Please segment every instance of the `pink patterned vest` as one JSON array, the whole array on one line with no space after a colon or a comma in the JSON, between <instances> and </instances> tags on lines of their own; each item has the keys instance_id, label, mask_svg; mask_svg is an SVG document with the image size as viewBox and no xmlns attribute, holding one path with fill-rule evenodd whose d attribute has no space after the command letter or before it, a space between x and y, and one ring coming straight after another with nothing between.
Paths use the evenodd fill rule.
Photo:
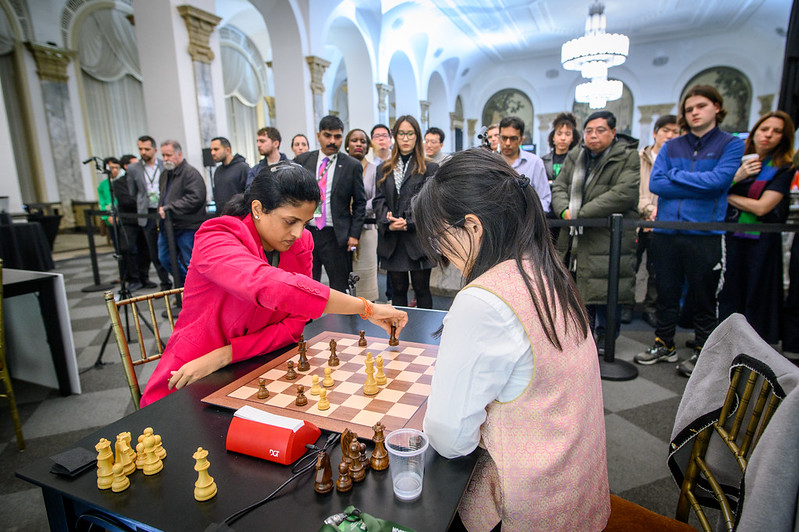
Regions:
<instances>
[{"instance_id":1,"label":"pink patterned vest","mask_svg":"<svg viewBox=\"0 0 799 532\"><path fill-rule=\"evenodd\" d=\"M506 403L494 402L487 406L487 418L481 429L481 444L488 452L478 461L471 483L460 504L459 512L467 529L471 531L489 531L501 520L503 532L541 530L602 530L610 515L603 402L597 353L594 343L589 338L579 339L573 333L566 336L563 312L557 307L557 326L564 351L558 351L547 339L538 319L527 289L514 261L506 261L488 271L469 285L485 289L502 299L513 310L527 331L534 358L533 377L528 387L518 398Z\"/></svg>"}]
</instances>

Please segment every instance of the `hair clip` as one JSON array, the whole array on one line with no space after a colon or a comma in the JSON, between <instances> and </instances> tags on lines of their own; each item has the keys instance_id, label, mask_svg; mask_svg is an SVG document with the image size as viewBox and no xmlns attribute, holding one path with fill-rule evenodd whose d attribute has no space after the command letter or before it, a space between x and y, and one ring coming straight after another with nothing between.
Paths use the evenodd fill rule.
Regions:
<instances>
[{"instance_id":1,"label":"hair clip","mask_svg":"<svg viewBox=\"0 0 799 532\"><path fill-rule=\"evenodd\" d=\"M517 184L521 187L519 188L524 189L530 184L530 180L526 176L522 174L521 176L517 178Z\"/></svg>"}]
</instances>

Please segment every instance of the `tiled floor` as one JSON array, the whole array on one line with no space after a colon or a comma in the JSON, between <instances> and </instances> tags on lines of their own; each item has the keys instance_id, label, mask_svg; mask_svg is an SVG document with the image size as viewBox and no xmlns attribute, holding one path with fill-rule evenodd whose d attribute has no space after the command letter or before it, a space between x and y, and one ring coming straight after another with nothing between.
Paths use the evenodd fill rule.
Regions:
<instances>
[{"instance_id":1,"label":"tiled floor","mask_svg":"<svg viewBox=\"0 0 799 532\"><path fill-rule=\"evenodd\" d=\"M85 293L80 289L93 283L89 259L84 257L56 262L56 271L65 276L78 364L84 371L81 375L82 394L62 398L55 390L14 380L27 447L24 453L17 452L13 429L6 413L0 419L0 530L46 530L48 526L40 490L14 476L14 471L35 460L56 454L81 437L133 411L116 347L111 341L102 360L107 364L100 369L93 368L109 324L101 292ZM611 490L617 494L661 514L673 516L679 491L672 480L666 466L666 457L673 420L687 380L677 375L673 363L645 367L637 366L640 374L637 379L625 382L603 382L604 405L606 414L608 461ZM628 361L652 341L652 329L639 319L623 327L617 346L617 357ZM109 254L99 257L100 274L104 282L116 277L116 264ZM447 309L451 300L435 297L435 308ZM684 332L677 338L679 346L689 337ZM681 349L680 358L689 356L689 349Z\"/></svg>"}]
</instances>

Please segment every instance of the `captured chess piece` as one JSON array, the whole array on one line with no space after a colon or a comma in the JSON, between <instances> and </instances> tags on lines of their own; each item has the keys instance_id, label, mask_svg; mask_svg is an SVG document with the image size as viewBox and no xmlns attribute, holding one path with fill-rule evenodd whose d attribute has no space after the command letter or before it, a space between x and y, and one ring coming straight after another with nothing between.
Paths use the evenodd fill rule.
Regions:
<instances>
[{"instance_id":1,"label":"captured chess piece","mask_svg":"<svg viewBox=\"0 0 799 532\"><path fill-rule=\"evenodd\" d=\"M308 401L307 397L304 394L305 386L297 384L297 396L295 402L296 406L303 406L307 405Z\"/></svg>"},{"instance_id":2,"label":"captured chess piece","mask_svg":"<svg viewBox=\"0 0 799 532\"><path fill-rule=\"evenodd\" d=\"M365 331L361 329L358 344L359 347L366 347L367 345L367 341L365 337Z\"/></svg>"},{"instance_id":3,"label":"captured chess piece","mask_svg":"<svg viewBox=\"0 0 799 532\"><path fill-rule=\"evenodd\" d=\"M338 466L339 476L336 482L336 487L337 491L342 492L349 492L352 488L352 480L349 473L349 466L346 462L342 461Z\"/></svg>"},{"instance_id":4,"label":"captured chess piece","mask_svg":"<svg viewBox=\"0 0 799 532\"><path fill-rule=\"evenodd\" d=\"M156 440L154 436L148 435L143 440L145 455L145 461L143 469L143 473L146 475L153 475L159 473L163 468L163 461L157 456L155 448L156 444Z\"/></svg>"},{"instance_id":5,"label":"captured chess piece","mask_svg":"<svg viewBox=\"0 0 799 532\"><path fill-rule=\"evenodd\" d=\"M370 465L373 470L380 471L387 469L389 466L389 460L388 453L385 446L384 426L379 422L372 427L374 431L373 441L375 444L370 460Z\"/></svg>"},{"instance_id":6,"label":"captured chess piece","mask_svg":"<svg viewBox=\"0 0 799 532\"><path fill-rule=\"evenodd\" d=\"M205 501L214 497L217 493L217 486L213 479L210 475L208 471L210 464L207 458L209 452L201 447L198 447L197 452L193 453L193 457L196 461L194 468L198 473L198 478L195 483L194 494L194 498L199 501Z\"/></svg>"},{"instance_id":7,"label":"captured chess piece","mask_svg":"<svg viewBox=\"0 0 799 532\"><path fill-rule=\"evenodd\" d=\"M337 356L336 349L337 344L336 344L335 340L331 340L329 345L330 347L330 355L328 361L328 365L332 367L338 366L340 362Z\"/></svg>"},{"instance_id":8,"label":"captured chess piece","mask_svg":"<svg viewBox=\"0 0 799 532\"><path fill-rule=\"evenodd\" d=\"M132 440L132 436L130 432L124 432L124 438L127 445L127 452L130 458L131 462L135 463L137 456L135 449L131 445Z\"/></svg>"},{"instance_id":9,"label":"captured chess piece","mask_svg":"<svg viewBox=\"0 0 799 532\"><path fill-rule=\"evenodd\" d=\"M144 444L140 441L136 446L136 458L135 463L136 469L140 470L144 468L145 459Z\"/></svg>"},{"instance_id":10,"label":"captured chess piece","mask_svg":"<svg viewBox=\"0 0 799 532\"><path fill-rule=\"evenodd\" d=\"M322 451L318 455L315 467L314 482L314 490L318 493L322 494L329 493L333 488L332 471L329 456L326 452Z\"/></svg>"},{"instance_id":11,"label":"captured chess piece","mask_svg":"<svg viewBox=\"0 0 799 532\"><path fill-rule=\"evenodd\" d=\"M341 433L340 442L343 462L350 463L350 456L349 451L351 442L355 439L357 439L357 435L347 428Z\"/></svg>"},{"instance_id":12,"label":"captured chess piece","mask_svg":"<svg viewBox=\"0 0 799 532\"><path fill-rule=\"evenodd\" d=\"M265 399L269 397L269 393L266 387L266 378L259 378L258 383L259 381L259 386L257 394L257 399Z\"/></svg>"},{"instance_id":13,"label":"captured chess piece","mask_svg":"<svg viewBox=\"0 0 799 532\"><path fill-rule=\"evenodd\" d=\"M366 471L363 464L360 460L360 444L355 438L350 445L350 459L349 470L352 481L357 483L361 482L365 479Z\"/></svg>"},{"instance_id":14,"label":"captured chess piece","mask_svg":"<svg viewBox=\"0 0 799 532\"><path fill-rule=\"evenodd\" d=\"M323 411L330 409L330 403L327 397L327 389L320 389L320 398L317 404L318 410Z\"/></svg>"},{"instance_id":15,"label":"captured chess piece","mask_svg":"<svg viewBox=\"0 0 799 532\"><path fill-rule=\"evenodd\" d=\"M154 435L155 443L155 452L159 459L164 460L166 457L166 451L163 447L161 437L160 435Z\"/></svg>"},{"instance_id":16,"label":"captured chess piece","mask_svg":"<svg viewBox=\"0 0 799 532\"><path fill-rule=\"evenodd\" d=\"M322 389L319 383L319 376L317 375L312 375L312 385L310 389L310 394L316 396L320 395L320 393Z\"/></svg>"},{"instance_id":17,"label":"captured chess piece","mask_svg":"<svg viewBox=\"0 0 799 532\"><path fill-rule=\"evenodd\" d=\"M387 378L385 374L383 369L384 365L384 360L382 355L378 355L377 360L376 358L377 372L375 378L377 384L381 386L387 384Z\"/></svg>"},{"instance_id":18,"label":"captured chess piece","mask_svg":"<svg viewBox=\"0 0 799 532\"><path fill-rule=\"evenodd\" d=\"M113 473L113 479L111 487L112 491L116 493L126 490L130 486L130 482L126 475L124 471L124 466L120 463L115 463L112 469Z\"/></svg>"},{"instance_id":19,"label":"captured chess piece","mask_svg":"<svg viewBox=\"0 0 799 532\"><path fill-rule=\"evenodd\" d=\"M104 490L111 488L113 483L113 475L114 457L111 448L111 444L109 440L101 438L95 448L98 453L97 460L97 485L99 489Z\"/></svg>"},{"instance_id":20,"label":"captured chess piece","mask_svg":"<svg viewBox=\"0 0 799 532\"><path fill-rule=\"evenodd\" d=\"M367 458L366 453L367 447L365 443L361 442L360 445L360 450L359 459L365 471L369 469L370 465L369 458Z\"/></svg>"},{"instance_id":21,"label":"captured chess piece","mask_svg":"<svg viewBox=\"0 0 799 532\"><path fill-rule=\"evenodd\" d=\"M288 368L287 373L286 372L285 378L288 380L293 380L297 378L297 376L296 372L294 368L294 362L289 360L287 364Z\"/></svg>"},{"instance_id":22,"label":"captured chess piece","mask_svg":"<svg viewBox=\"0 0 799 532\"><path fill-rule=\"evenodd\" d=\"M322 386L329 388L333 386L334 386L334 381L332 377L331 376L331 370L328 366L328 368L324 368L324 374L325 376L322 382Z\"/></svg>"},{"instance_id":23,"label":"captured chess piece","mask_svg":"<svg viewBox=\"0 0 799 532\"><path fill-rule=\"evenodd\" d=\"M135 461L132 461L128 452L129 448L124 432L118 435L117 438L115 447L116 453L115 464L121 464L123 473L126 476L131 474L136 471Z\"/></svg>"},{"instance_id":24,"label":"captured chess piece","mask_svg":"<svg viewBox=\"0 0 799 532\"><path fill-rule=\"evenodd\" d=\"M398 346L399 344L398 340L396 336L396 325L392 325L390 331L389 346Z\"/></svg>"}]
</instances>

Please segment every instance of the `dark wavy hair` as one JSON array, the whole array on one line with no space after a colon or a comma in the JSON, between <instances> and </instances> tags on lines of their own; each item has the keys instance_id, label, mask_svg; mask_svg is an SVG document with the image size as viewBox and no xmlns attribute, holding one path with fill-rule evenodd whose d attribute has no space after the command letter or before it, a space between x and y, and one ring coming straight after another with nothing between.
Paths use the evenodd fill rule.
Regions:
<instances>
[{"instance_id":1,"label":"dark wavy hair","mask_svg":"<svg viewBox=\"0 0 799 532\"><path fill-rule=\"evenodd\" d=\"M480 247L471 263L464 268L464 282L468 284L495 266L507 260L513 260L522 276L536 310L539 321L549 341L558 349L562 349L562 335L576 333L582 338L587 337L589 330L588 319L572 277L558 256L552 243L546 217L539 197L527 179L521 178L498 154L475 148L456 153L440 167L436 174L428 179L414 200L413 207L417 231L427 256L442 258L433 247L432 240L449 227L464 228L466 214L472 214L480 220L483 230ZM450 255L470 257L472 249L456 249L453 242L442 240L440 248ZM557 331L558 312L563 312L567 331ZM532 268L532 276L523 266L523 260Z\"/></svg>"},{"instance_id":2,"label":"dark wavy hair","mask_svg":"<svg viewBox=\"0 0 799 532\"><path fill-rule=\"evenodd\" d=\"M551 150L555 150L554 139L554 135L561 126L565 125L569 126L572 131L572 140L568 149L570 150L579 143L581 139L581 135L577 127L577 118L573 113L567 112L561 112L552 123L552 129L548 136L548 144Z\"/></svg>"},{"instance_id":3,"label":"dark wavy hair","mask_svg":"<svg viewBox=\"0 0 799 532\"><path fill-rule=\"evenodd\" d=\"M792 164L794 137L794 124L790 116L785 112L780 110L769 112L760 117L750 131L745 143L745 154L756 153L754 142L754 135L763 122L770 118L777 118L783 121L783 130L781 139L770 155L775 165L779 167Z\"/></svg>"},{"instance_id":4,"label":"dark wavy hair","mask_svg":"<svg viewBox=\"0 0 799 532\"><path fill-rule=\"evenodd\" d=\"M244 193L233 196L224 206L221 214L241 217L251 213L251 206L253 201L257 200L261 202L263 213L269 213L275 209L286 205L297 206L307 202L319 203L321 198L319 188L312 172L298 164L288 161L284 161L262 169L257 175Z\"/></svg>"}]
</instances>

